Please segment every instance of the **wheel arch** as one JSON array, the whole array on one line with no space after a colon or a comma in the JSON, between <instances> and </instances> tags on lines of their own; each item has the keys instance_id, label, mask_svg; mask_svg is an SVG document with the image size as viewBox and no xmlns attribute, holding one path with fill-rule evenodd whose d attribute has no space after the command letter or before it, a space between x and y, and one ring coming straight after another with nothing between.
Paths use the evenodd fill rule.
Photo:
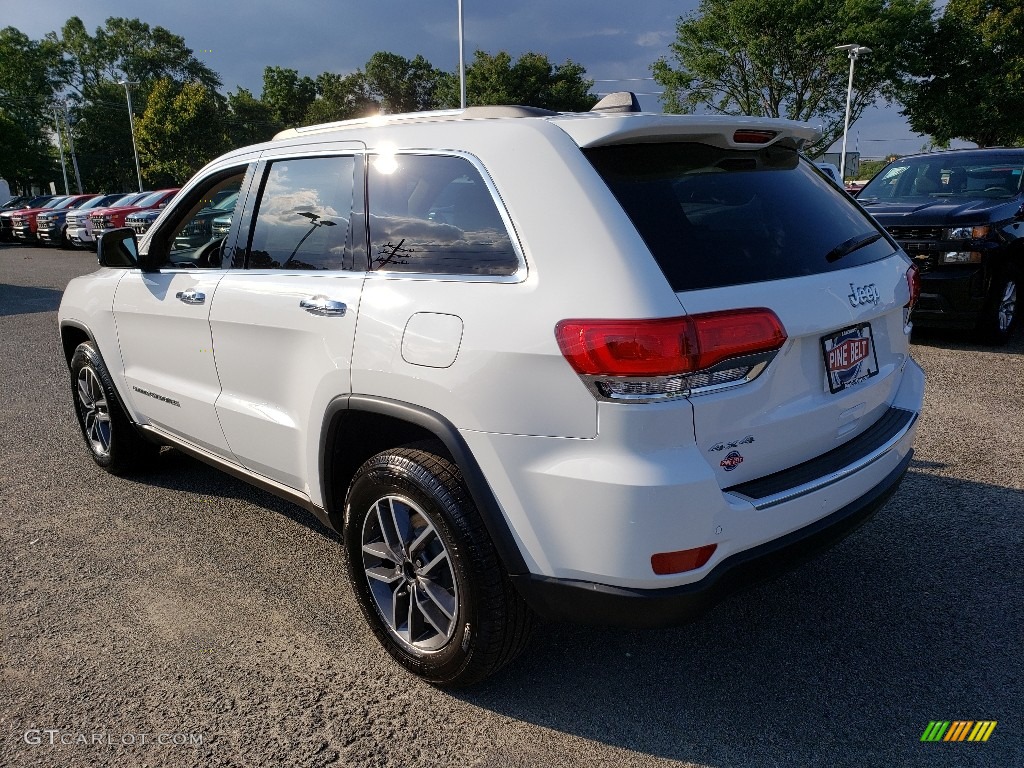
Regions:
<instances>
[{"instance_id":1,"label":"wheel arch","mask_svg":"<svg viewBox=\"0 0 1024 768\"><path fill-rule=\"evenodd\" d=\"M439 440L458 467L501 561L509 574L526 574L528 569L502 510L481 469L461 435L452 423L438 413L409 403L367 395L346 395L334 399L327 408L322 425L319 452L319 473L324 507L335 529L343 533L345 524L344 505L346 491L358 468L370 457L384 450L423 440Z\"/></svg>"},{"instance_id":2,"label":"wheel arch","mask_svg":"<svg viewBox=\"0 0 1024 768\"><path fill-rule=\"evenodd\" d=\"M90 341L96 344L95 338L89 328L84 324L74 320L63 320L60 325L60 331L62 347L64 352L65 362L69 365L76 348L83 342Z\"/></svg>"}]
</instances>

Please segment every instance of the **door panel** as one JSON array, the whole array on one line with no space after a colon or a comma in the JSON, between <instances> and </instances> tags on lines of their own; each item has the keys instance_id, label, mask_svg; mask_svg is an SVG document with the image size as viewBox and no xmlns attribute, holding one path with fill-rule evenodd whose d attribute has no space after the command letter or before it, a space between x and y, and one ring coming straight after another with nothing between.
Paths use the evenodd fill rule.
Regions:
<instances>
[{"instance_id":1,"label":"door panel","mask_svg":"<svg viewBox=\"0 0 1024 768\"><path fill-rule=\"evenodd\" d=\"M209 315L214 293L225 272L205 270L171 271L147 273L136 270L127 274L118 284L114 299L114 315L128 389L125 393L138 413L150 422L221 456L230 458L231 454L216 415L215 404L220 388L213 352Z\"/></svg>"},{"instance_id":2,"label":"door panel","mask_svg":"<svg viewBox=\"0 0 1024 768\"><path fill-rule=\"evenodd\" d=\"M222 390L216 410L231 449L245 467L297 490L308 492L307 473L318 466L318 456L313 448L327 404L337 395L350 392L350 361L363 274L346 273L310 274L282 274L261 270L229 273L221 283L210 317ZM345 314L320 314L300 306L302 302L321 304L327 300L345 304Z\"/></svg>"},{"instance_id":3,"label":"door panel","mask_svg":"<svg viewBox=\"0 0 1024 768\"><path fill-rule=\"evenodd\" d=\"M359 165L352 154L334 153L315 156L270 157L261 168L259 192L247 231L238 235L238 245L245 241L244 268L230 271L221 283L210 316L218 374L222 389L216 408L228 444L244 467L319 500L319 484L309 482L317 476L319 464L318 438L324 411L332 398L351 392L350 373L352 348L364 271L352 271L353 242L365 239L361 216L353 217L353 206L362 211L361 184L353 184Z\"/></svg>"}]
</instances>

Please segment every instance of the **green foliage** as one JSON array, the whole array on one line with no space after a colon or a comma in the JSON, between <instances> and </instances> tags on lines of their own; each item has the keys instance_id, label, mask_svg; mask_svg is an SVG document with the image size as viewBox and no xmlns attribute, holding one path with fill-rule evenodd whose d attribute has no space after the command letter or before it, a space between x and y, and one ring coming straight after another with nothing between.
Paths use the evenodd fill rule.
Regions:
<instances>
[{"instance_id":1,"label":"green foliage","mask_svg":"<svg viewBox=\"0 0 1024 768\"><path fill-rule=\"evenodd\" d=\"M66 98L83 182L87 189L98 191L132 190L137 184L124 80L129 82L143 179L152 186L182 184L192 173L225 149L266 141L285 127L349 119L377 113L409 112L459 106L458 76L435 68L420 54L411 59L384 51L374 52L363 69L346 75L326 71L314 79L289 68L266 66L259 99L243 87L221 96L219 76L196 57L180 35L135 19L111 17L91 34L79 17L70 17L61 29L35 42L14 27L0 31L0 173L17 187L47 183L57 177L53 116L54 103ZM568 111L587 110L597 101L583 67L571 61L554 66L544 54L528 53L514 61L508 53L488 54L479 50L467 72L470 104L522 104Z\"/></svg>"},{"instance_id":2,"label":"green foliage","mask_svg":"<svg viewBox=\"0 0 1024 768\"><path fill-rule=\"evenodd\" d=\"M110 81L101 81L90 85L87 91L89 97L83 100L72 110L74 139L83 183L87 191L126 191L137 190L137 182L125 91L124 87Z\"/></svg>"},{"instance_id":3,"label":"green foliage","mask_svg":"<svg viewBox=\"0 0 1024 768\"><path fill-rule=\"evenodd\" d=\"M471 105L514 104L539 107L559 111L587 111L596 103L598 98L590 92L594 82L585 78L586 68L570 60L560 65L552 64L546 55L532 52L525 53L515 62L505 50L493 55L478 50L466 71L467 103ZM439 94L439 101L446 106L458 107L458 79L454 76L445 80Z\"/></svg>"},{"instance_id":4,"label":"green foliage","mask_svg":"<svg viewBox=\"0 0 1024 768\"><path fill-rule=\"evenodd\" d=\"M370 97L379 103L381 112L390 114L437 109L437 91L447 74L435 69L421 54L410 60L396 54L379 51L371 56L365 67L365 80Z\"/></svg>"},{"instance_id":5,"label":"green foliage","mask_svg":"<svg viewBox=\"0 0 1024 768\"><path fill-rule=\"evenodd\" d=\"M861 160L858 176L858 179L870 179L890 161L887 159L885 160Z\"/></svg>"},{"instance_id":6,"label":"green foliage","mask_svg":"<svg viewBox=\"0 0 1024 768\"><path fill-rule=\"evenodd\" d=\"M837 44L854 43L872 48L874 53L857 58L850 123L878 98L893 99L906 79L908 67L918 58L921 44L930 30L931 0L702 0L697 11L678 19L676 40L671 44L671 58L663 58L651 65L655 79L664 89L663 101L667 112L705 111L722 114L778 117L822 123L823 139L808 150L809 155L820 153L842 135L849 66L847 54L833 49Z\"/></svg>"},{"instance_id":7,"label":"green foliage","mask_svg":"<svg viewBox=\"0 0 1024 768\"><path fill-rule=\"evenodd\" d=\"M49 142L53 129L52 104L59 86L61 60L58 51L50 44L33 41L13 26L0 30L0 146L0 175L16 187L24 188L33 183L41 183L52 178L55 162L55 147Z\"/></svg>"},{"instance_id":8,"label":"green foliage","mask_svg":"<svg viewBox=\"0 0 1024 768\"><path fill-rule=\"evenodd\" d=\"M1024 4L1019 0L950 0L925 46L916 71L921 79L904 90L904 113L914 130L931 135L941 144L957 137L983 146L1024 144Z\"/></svg>"},{"instance_id":9,"label":"green foliage","mask_svg":"<svg viewBox=\"0 0 1024 768\"><path fill-rule=\"evenodd\" d=\"M305 117L305 123L314 124L330 122L367 116L379 112L379 106L370 94L366 78L360 71L347 75L341 75L328 72L324 72L316 78L316 100L310 105Z\"/></svg>"},{"instance_id":10,"label":"green foliage","mask_svg":"<svg viewBox=\"0 0 1024 768\"><path fill-rule=\"evenodd\" d=\"M264 69L261 101L269 107L274 120L283 126L291 127L302 124L306 113L316 97L316 86L314 80L307 76L300 77L297 70L273 66L269 66Z\"/></svg>"},{"instance_id":11,"label":"green foliage","mask_svg":"<svg viewBox=\"0 0 1024 768\"><path fill-rule=\"evenodd\" d=\"M225 121L228 138L232 147L240 147L269 140L283 127L275 118L272 108L259 99L255 98L251 92L239 86L236 91L227 95L227 104L228 114Z\"/></svg>"},{"instance_id":12,"label":"green foliage","mask_svg":"<svg viewBox=\"0 0 1024 768\"><path fill-rule=\"evenodd\" d=\"M64 79L68 89L85 99L89 89L103 82L126 80L139 82L142 100L157 80L167 77L177 82L198 81L211 90L219 88L221 84L219 76L194 56L193 51L187 47L183 38L160 26L152 27L138 19L111 17L91 36L79 17L71 17L65 24L59 36L52 32L45 37L48 42L59 47L64 55Z\"/></svg>"},{"instance_id":13,"label":"green foliage","mask_svg":"<svg viewBox=\"0 0 1024 768\"><path fill-rule=\"evenodd\" d=\"M190 82L180 85L170 78L162 78L154 84L146 111L136 124L138 147L143 169L143 178L149 187L180 186L205 164L228 148L229 139L223 123L223 108L214 93L200 82Z\"/></svg>"}]
</instances>

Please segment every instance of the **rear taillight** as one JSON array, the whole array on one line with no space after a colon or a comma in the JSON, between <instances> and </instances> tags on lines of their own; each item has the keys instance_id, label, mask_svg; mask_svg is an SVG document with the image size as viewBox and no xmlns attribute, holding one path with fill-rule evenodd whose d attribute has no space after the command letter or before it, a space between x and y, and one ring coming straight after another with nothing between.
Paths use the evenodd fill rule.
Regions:
<instances>
[{"instance_id":1,"label":"rear taillight","mask_svg":"<svg viewBox=\"0 0 1024 768\"><path fill-rule=\"evenodd\" d=\"M754 378L788 338L781 323L772 310L757 308L724 311L664 319L624 320L563 320L555 327L556 338L563 355L599 398L622 401L645 402L686 396L700 390L736 384Z\"/></svg>"},{"instance_id":2,"label":"rear taillight","mask_svg":"<svg viewBox=\"0 0 1024 768\"><path fill-rule=\"evenodd\" d=\"M916 265L911 264L906 273L906 279L908 284L910 296L908 302L905 304L903 312L905 326L909 329L911 313L919 298L921 290L921 282L919 269Z\"/></svg>"},{"instance_id":3,"label":"rear taillight","mask_svg":"<svg viewBox=\"0 0 1024 768\"><path fill-rule=\"evenodd\" d=\"M912 264L908 269L906 273L906 277L910 291L910 297L908 302L905 306L909 310L913 309L919 298L921 290L921 282L919 269L916 265Z\"/></svg>"}]
</instances>

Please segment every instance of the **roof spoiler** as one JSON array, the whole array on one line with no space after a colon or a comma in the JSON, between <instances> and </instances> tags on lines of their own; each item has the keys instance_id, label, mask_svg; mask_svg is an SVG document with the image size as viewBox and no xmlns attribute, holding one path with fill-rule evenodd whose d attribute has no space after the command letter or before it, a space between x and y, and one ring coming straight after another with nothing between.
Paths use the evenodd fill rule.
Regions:
<instances>
[{"instance_id":1,"label":"roof spoiler","mask_svg":"<svg viewBox=\"0 0 1024 768\"><path fill-rule=\"evenodd\" d=\"M613 92L601 99L590 111L594 112L609 113L636 113L643 112L636 96L633 92L627 91Z\"/></svg>"}]
</instances>

